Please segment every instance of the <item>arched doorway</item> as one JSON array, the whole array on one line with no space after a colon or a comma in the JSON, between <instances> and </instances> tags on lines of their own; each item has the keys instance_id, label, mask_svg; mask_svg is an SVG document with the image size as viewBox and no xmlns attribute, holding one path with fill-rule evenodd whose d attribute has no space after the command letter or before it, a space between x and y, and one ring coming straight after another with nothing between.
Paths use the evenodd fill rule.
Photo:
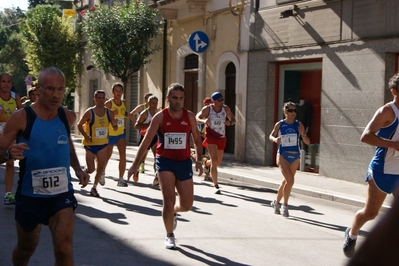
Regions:
<instances>
[{"instance_id":1,"label":"arched doorway","mask_svg":"<svg viewBox=\"0 0 399 266\"><path fill-rule=\"evenodd\" d=\"M194 54L190 54L185 57L184 68L184 80L185 96L184 107L191 111L195 114L199 111L198 108L198 64L199 60L198 59L198 55Z\"/></svg>"},{"instance_id":2,"label":"arched doorway","mask_svg":"<svg viewBox=\"0 0 399 266\"><path fill-rule=\"evenodd\" d=\"M230 62L226 67L225 74L225 96L224 94L225 103L231 110L234 115L235 115L236 98L236 68L234 64L235 63ZM224 151L227 153L233 153L234 155L235 141L235 126L228 126L230 127L226 127L226 136L227 140L226 147Z\"/></svg>"}]
</instances>

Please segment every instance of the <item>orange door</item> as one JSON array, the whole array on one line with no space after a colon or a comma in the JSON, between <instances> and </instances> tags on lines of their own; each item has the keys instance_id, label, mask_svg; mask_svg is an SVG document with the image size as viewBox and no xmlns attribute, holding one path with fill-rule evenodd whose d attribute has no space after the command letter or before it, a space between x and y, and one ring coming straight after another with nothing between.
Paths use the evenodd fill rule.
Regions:
<instances>
[{"instance_id":1,"label":"orange door","mask_svg":"<svg viewBox=\"0 0 399 266\"><path fill-rule=\"evenodd\" d=\"M300 99L304 99L306 103L310 105L310 109L309 128L308 134L310 138L312 144L320 144L321 113L321 90L322 74L321 70L313 70L309 71L301 71L300 86ZM300 121L303 123L306 121Z\"/></svg>"}]
</instances>

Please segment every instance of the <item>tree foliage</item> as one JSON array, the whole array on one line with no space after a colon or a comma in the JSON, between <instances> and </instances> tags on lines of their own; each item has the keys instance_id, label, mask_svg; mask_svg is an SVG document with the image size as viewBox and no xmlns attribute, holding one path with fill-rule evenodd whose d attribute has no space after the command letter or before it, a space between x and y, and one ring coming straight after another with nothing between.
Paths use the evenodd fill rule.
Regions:
<instances>
[{"instance_id":1,"label":"tree foliage","mask_svg":"<svg viewBox=\"0 0 399 266\"><path fill-rule=\"evenodd\" d=\"M7 44L8 40L12 34L20 32L19 31L19 24L23 23L24 19L25 21L25 16L23 12L18 8L19 9L11 8L7 8L2 11L0 11L0 49L1 49Z\"/></svg>"},{"instance_id":2,"label":"tree foliage","mask_svg":"<svg viewBox=\"0 0 399 266\"><path fill-rule=\"evenodd\" d=\"M157 46L152 46L152 40L158 34L160 21L158 11L148 7L144 2L138 3L130 3L119 6L115 3L113 6L101 5L94 10L89 11L83 25L83 30L87 37L88 42L87 45L91 50L93 63L96 67L121 79L125 86L131 74L137 71L144 65L149 62L149 56L155 53L160 48Z\"/></svg>"},{"instance_id":3,"label":"tree foliage","mask_svg":"<svg viewBox=\"0 0 399 266\"><path fill-rule=\"evenodd\" d=\"M28 73L28 68L24 60L25 54L22 48L22 41L21 36L19 33L19 25L23 23L25 19L25 15L20 8L7 8L0 12L0 71L1 73L5 72L11 75L13 79L13 84L16 92L21 95L26 95L26 88L24 78Z\"/></svg>"},{"instance_id":4,"label":"tree foliage","mask_svg":"<svg viewBox=\"0 0 399 266\"><path fill-rule=\"evenodd\" d=\"M0 50L0 59L3 70L2 72L8 73L12 76L13 80L13 84L16 92L20 95L26 95L26 87L24 79L29 72L29 70L24 60L25 54L23 50L21 49L22 45L22 39L20 34L15 32L9 38L6 45Z\"/></svg>"},{"instance_id":5,"label":"tree foliage","mask_svg":"<svg viewBox=\"0 0 399 266\"><path fill-rule=\"evenodd\" d=\"M26 54L26 61L32 75L37 76L41 69L48 66L53 66L57 67L63 71L65 75L67 88L74 90L76 84L76 77L80 67L80 62L79 58L80 52L80 37L79 33L74 31L74 21L70 18L62 17L62 10L56 6L44 5L39 5L27 12L27 18L25 24L21 27Z\"/></svg>"}]
</instances>

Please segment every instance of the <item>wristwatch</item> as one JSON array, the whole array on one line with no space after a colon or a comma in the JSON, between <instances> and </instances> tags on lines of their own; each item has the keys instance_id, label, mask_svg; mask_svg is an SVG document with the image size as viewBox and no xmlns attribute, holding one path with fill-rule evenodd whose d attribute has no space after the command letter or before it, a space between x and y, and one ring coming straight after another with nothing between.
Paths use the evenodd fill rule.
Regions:
<instances>
[{"instance_id":1,"label":"wristwatch","mask_svg":"<svg viewBox=\"0 0 399 266\"><path fill-rule=\"evenodd\" d=\"M12 159L10 152L10 148L9 150L8 148L5 154L5 158L7 161L11 159Z\"/></svg>"}]
</instances>

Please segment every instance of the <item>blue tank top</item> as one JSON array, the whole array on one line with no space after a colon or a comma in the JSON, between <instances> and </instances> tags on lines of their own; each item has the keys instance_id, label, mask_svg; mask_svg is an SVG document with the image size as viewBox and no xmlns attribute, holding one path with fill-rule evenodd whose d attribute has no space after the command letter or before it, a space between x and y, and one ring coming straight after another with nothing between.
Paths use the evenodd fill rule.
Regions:
<instances>
[{"instance_id":1,"label":"blue tank top","mask_svg":"<svg viewBox=\"0 0 399 266\"><path fill-rule=\"evenodd\" d=\"M294 152L298 152L300 151L299 144L299 137L300 135L298 130L299 124L298 120L295 120L294 123L290 124L286 123L283 119L280 122L280 127L278 132L278 136L281 136L281 143L280 141L278 152L280 153L286 151Z\"/></svg>"},{"instance_id":2,"label":"blue tank top","mask_svg":"<svg viewBox=\"0 0 399 266\"><path fill-rule=\"evenodd\" d=\"M36 115L29 105L25 109L27 116L27 123L26 128L22 135L17 137L17 143L26 143L30 149L24 152L25 158L19 162L20 168L18 186L18 190L22 195L34 197L48 198L55 197L59 194L73 190L70 172L70 149L69 145L70 133L69 126L64 109L59 107L57 117L51 120L43 120L36 116Z\"/></svg>"},{"instance_id":3,"label":"blue tank top","mask_svg":"<svg viewBox=\"0 0 399 266\"><path fill-rule=\"evenodd\" d=\"M375 155L371 161L369 167L373 170L386 174L394 174L399 175L398 163L399 165L399 152L391 148L381 147L376 147ZM382 138L391 140L395 141L399 141L399 110L392 101L389 104L395 113L396 117L394 121L389 125L380 129L377 133L377 137L378 136Z\"/></svg>"}]
</instances>

